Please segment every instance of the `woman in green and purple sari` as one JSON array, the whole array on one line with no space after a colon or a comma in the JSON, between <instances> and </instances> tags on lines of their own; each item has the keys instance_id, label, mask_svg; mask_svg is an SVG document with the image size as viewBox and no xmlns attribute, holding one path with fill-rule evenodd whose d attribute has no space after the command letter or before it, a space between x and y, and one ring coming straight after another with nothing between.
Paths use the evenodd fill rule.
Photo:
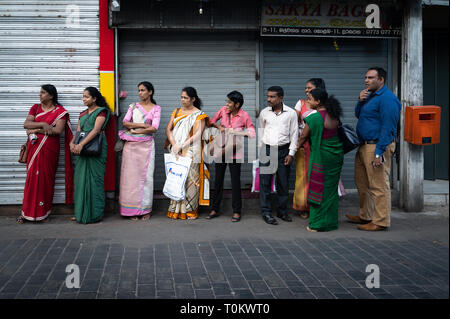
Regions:
<instances>
[{"instance_id":1,"label":"woman in green and purple sari","mask_svg":"<svg viewBox=\"0 0 450 319\"><path fill-rule=\"evenodd\" d=\"M330 231L338 228L338 206L339 200L338 187L343 161L344 154L342 144L338 136L339 117L343 114L339 101L332 96L328 97L327 91L317 88L310 91L307 102L311 108L319 112L309 115L305 120L305 127L299 140L300 147L309 139L311 146L311 151L309 165L309 179L308 200L310 207L309 225L307 229L312 232L323 231Z\"/></svg>"},{"instance_id":2,"label":"woman in green and purple sari","mask_svg":"<svg viewBox=\"0 0 450 319\"><path fill-rule=\"evenodd\" d=\"M97 134L102 134L108 121L110 114L107 104L104 98L96 88L92 87L88 87L84 90L83 97L83 102L88 108L80 114L77 131L84 131L89 133L79 144L74 144L75 136L71 141L70 146L71 152L76 155L74 178L74 184L75 188L74 195L74 211L75 215L72 220L85 224L97 222L103 218L105 205L105 200L104 181L107 152L107 145L106 138L103 138L102 144L102 153L98 156L83 156L81 152L84 146L94 138Z\"/></svg>"}]
</instances>

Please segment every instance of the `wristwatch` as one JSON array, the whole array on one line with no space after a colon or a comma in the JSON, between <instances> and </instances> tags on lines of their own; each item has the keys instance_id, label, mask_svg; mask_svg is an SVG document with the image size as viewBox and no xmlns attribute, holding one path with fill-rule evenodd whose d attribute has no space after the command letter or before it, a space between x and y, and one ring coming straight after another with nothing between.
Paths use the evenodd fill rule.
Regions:
<instances>
[{"instance_id":1,"label":"wristwatch","mask_svg":"<svg viewBox=\"0 0 450 319\"><path fill-rule=\"evenodd\" d=\"M375 158L380 158L381 156L377 154L376 153Z\"/></svg>"}]
</instances>

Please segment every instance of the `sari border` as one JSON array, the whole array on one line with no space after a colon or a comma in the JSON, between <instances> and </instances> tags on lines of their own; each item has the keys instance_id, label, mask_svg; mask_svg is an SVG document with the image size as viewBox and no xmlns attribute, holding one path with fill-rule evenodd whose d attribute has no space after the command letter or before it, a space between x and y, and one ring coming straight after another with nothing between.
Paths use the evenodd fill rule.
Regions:
<instances>
[{"instance_id":1,"label":"sari border","mask_svg":"<svg viewBox=\"0 0 450 319\"><path fill-rule=\"evenodd\" d=\"M27 170L29 170L33 163L37 155L42 148L45 142L48 138L48 135L45 135L38 147L34 153L28 165ZM55 125L58 120L59 120L68 113L66 110L56 117L56 119L49 125L53 126ZM40 115L46 114L47 113L52 111L48 111L38 114L35 118L35 119ZM57 109L53 110L54 111Z\"/></svg>"},{"instance_id":2,"label":"sari border","mask_svg":"<svg viewBox=\"0 0 450 319\"><path fill-rule=\"evenodd\" d=\"M43 216L35 218L30 217L26 216L24 212L23 211L22 209L21 213L22 217L27 220L30 221L40 221L47 218L50 215L51 211L50 209L44 216Z\"/></svg>"}]
</instances>

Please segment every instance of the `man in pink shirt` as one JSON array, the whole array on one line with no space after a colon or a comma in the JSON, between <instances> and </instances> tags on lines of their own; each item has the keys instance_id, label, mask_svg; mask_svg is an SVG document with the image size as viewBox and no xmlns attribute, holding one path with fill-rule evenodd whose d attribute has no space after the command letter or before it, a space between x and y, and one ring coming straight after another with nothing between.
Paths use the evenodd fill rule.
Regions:
<instances>
[{"instance_id":1,"label":"man in pink shirt","mask_svg":"<svg viewBox=\"0 0 450 319\"><path fill-rule=\"evenodd\" d=\"M220 109L212 118L210 123L220 131L219 139L222 139L224 147L220 150L219 157L216 156L215 167L215 191L212 200L212 204L211 213L205 218L210 219L219 216L220 205L223 194L223 183L227 164L229 164L232 186L232 203L233 213L232 222L238 222L241 218L241 210L242 206L240 173L241 169L242 151L240 147L244 144L239 140L239 136L254 138L256 137L256 132L249 114L241 109L244 102L243 95L237 91L232 91L227 96L227 104ZM220 124L216 123L220 120Z\"/></svg>"}]
</instances>

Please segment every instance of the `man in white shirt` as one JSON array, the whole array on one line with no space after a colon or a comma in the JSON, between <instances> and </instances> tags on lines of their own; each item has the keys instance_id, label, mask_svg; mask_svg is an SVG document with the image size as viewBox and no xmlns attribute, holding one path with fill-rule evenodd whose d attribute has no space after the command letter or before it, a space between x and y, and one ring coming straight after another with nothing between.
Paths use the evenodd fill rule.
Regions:
<instances>
[{"instance_id":1,"label":"man in white shirt","mask_svg":"<svg viewBox=\"0 0 450 319\"><path fill-rule=\"evenodd\" d=\"M271 214L271 177L276 171L276 184L278 203L277 216L287 222L291 222L292 220L287 211L287 206L289 194L289 187L288 183L291 165L295 154L297 150L298 132L298 120L296 111L283 103L284 92L282 88L278 86L273 86L268 89L267 96L268 107L262 110L259 117L259 139L260 161L260 203L262 215L265 222L272 225L278 225L277 221Z\"/></svg>"}]
</instances>

